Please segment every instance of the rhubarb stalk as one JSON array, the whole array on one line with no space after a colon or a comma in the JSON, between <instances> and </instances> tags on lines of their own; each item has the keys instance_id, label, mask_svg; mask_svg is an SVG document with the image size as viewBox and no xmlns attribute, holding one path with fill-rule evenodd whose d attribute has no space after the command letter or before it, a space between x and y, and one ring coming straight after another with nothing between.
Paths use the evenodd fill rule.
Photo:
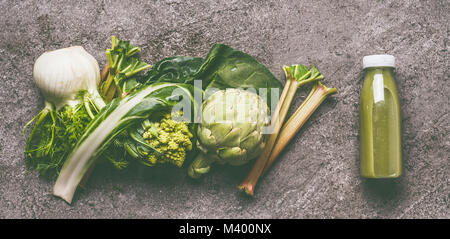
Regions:
<instances>
[{"instance_id":1,"label":"rhubarb stalk","mask_svg":"<svg viewBox=\"0 0 450 239\"><path fill-rule=\"evenodd\" d=\"M313 87L308 97L288 120L282 128L277 141L266 164L262 174L265 174L275 160L293 137L297 134L300 129L314 112L318 107L328 96L337 92L336 88L328 88L319 82L317 82Z\"/></svg>"},{"instance_id":2,"label":"rhubarb stalk","mask_svg":"<svg viewBox=\"0 0 450 239\"><path fill-rule=\"evenodd\" d=\"M264 150L260 155L253 166L247 177L238 187L238 189L250 195L254 195L254 187L259 179L268 160L279 133L295 94L299 87L311 82L317 81L323 78L323 76L318 69L314 66L310 69L303 65L283 66L286 77L286 84L284 88L275 110L273 113L271 125L272 129L272 133L268 138Z\"/></svg>"}]
</instances>

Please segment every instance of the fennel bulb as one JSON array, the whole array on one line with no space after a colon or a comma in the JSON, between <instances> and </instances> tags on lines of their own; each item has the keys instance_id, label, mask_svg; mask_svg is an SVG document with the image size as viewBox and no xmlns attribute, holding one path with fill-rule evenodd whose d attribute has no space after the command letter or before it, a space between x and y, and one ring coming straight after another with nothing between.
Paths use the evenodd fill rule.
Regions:
<instances>
[{"instance_id":1,"label":"fennel bulb","mask_svg":"<svg viewBox=\"0 0 450 239\"><path fill-rule=\"evenodd\" d=\"M100 72L98 64L94 57L85 51L80 45L43 53L35 62L33 71L34 81L45 99L45 107L29 122L25 125L24 129L34 121L36 122L28 138L25 152L28 166L35 169L42 175L53 177L57 175L67 153L71 149L83 132L85 127L98 111L106 105L97 90L97 87L100 81Z\"/></svg>"}]
</instances>

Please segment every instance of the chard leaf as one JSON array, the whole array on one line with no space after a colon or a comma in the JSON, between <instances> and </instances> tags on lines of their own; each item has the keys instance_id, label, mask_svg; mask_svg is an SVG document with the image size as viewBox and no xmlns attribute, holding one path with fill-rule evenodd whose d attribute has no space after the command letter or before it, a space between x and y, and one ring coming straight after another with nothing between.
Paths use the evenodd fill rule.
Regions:
<instances>
[{"instance_id":1,"label":"chard leaf","mask_svg":"<svg viewBox=\"0 0 450 239\"><path fill-rule=\"evenodd\" d=\"M53 194L62 198L70 203L77 187L85 173L95 161L110 145L114 144L116 138L121 136L123 132L134 125L142 123L143 120L150 118L155 114L169 110L177 103L172 96L181 90L185 94L189 96L192 103L194 98L192 93L193 87L187 85L172 83L155 83L139 89L139 91L127 96L121 100L115 99L103 108L89 124L73 150L64 164L53 190ZM196 107L194 103L194 113Z\"/></svg>"}]
</instances>

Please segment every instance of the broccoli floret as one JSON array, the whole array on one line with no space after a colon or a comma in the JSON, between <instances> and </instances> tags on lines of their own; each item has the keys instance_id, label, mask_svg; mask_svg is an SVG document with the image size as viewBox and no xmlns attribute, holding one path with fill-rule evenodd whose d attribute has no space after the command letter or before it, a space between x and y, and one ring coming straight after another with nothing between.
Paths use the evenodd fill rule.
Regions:
<instances>
[{"instance_id":1,"label":"broccoli floret","mask_svg":"<svg viewBox=\"0 0 450 239\"><path fill-rule=\"evenodd\" d=\"M152 152L148 153L148 162L152 165L159 163L170 163L175 165L181 167L186 157L186 153L192 149L192 144L191 140L193 136L189 130L187 122L176 121L171 118L176 115L167 114L158 122L151 122L149 126L144 132L143 137L149 145L159 152ZM181 116L181 113L176 114Z\"/></svg>"}]
</instances>

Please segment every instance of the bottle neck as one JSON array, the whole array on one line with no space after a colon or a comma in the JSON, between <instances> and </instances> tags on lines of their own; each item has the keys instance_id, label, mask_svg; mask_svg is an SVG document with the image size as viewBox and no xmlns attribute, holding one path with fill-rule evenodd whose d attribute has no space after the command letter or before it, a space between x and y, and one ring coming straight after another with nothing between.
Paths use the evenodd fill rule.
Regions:
<instances>
[{"instance_id":1,"label":"bottle neck","mask_svg":"<svg viewBox=\"0 0 450 239\"><path fill-rule=\"evenodd\" d=\"M391 67L367 67L369 68L365 68L364 71L366 75L371 73L376 74L381 74L394 76L394 74L395 68Z\"/></svg>"},{"instance_id":2,"label":"bottle neck","mask_svg":"<svg viewBox=\"0 0 450 239\"><path fill-rule=\"evenodd\" d=\"M396 69L393 67L366 67L365 69L364 67L364 71L377 70L384 70L389 71L393 71Z\"/></svg>"}]
</instances>

